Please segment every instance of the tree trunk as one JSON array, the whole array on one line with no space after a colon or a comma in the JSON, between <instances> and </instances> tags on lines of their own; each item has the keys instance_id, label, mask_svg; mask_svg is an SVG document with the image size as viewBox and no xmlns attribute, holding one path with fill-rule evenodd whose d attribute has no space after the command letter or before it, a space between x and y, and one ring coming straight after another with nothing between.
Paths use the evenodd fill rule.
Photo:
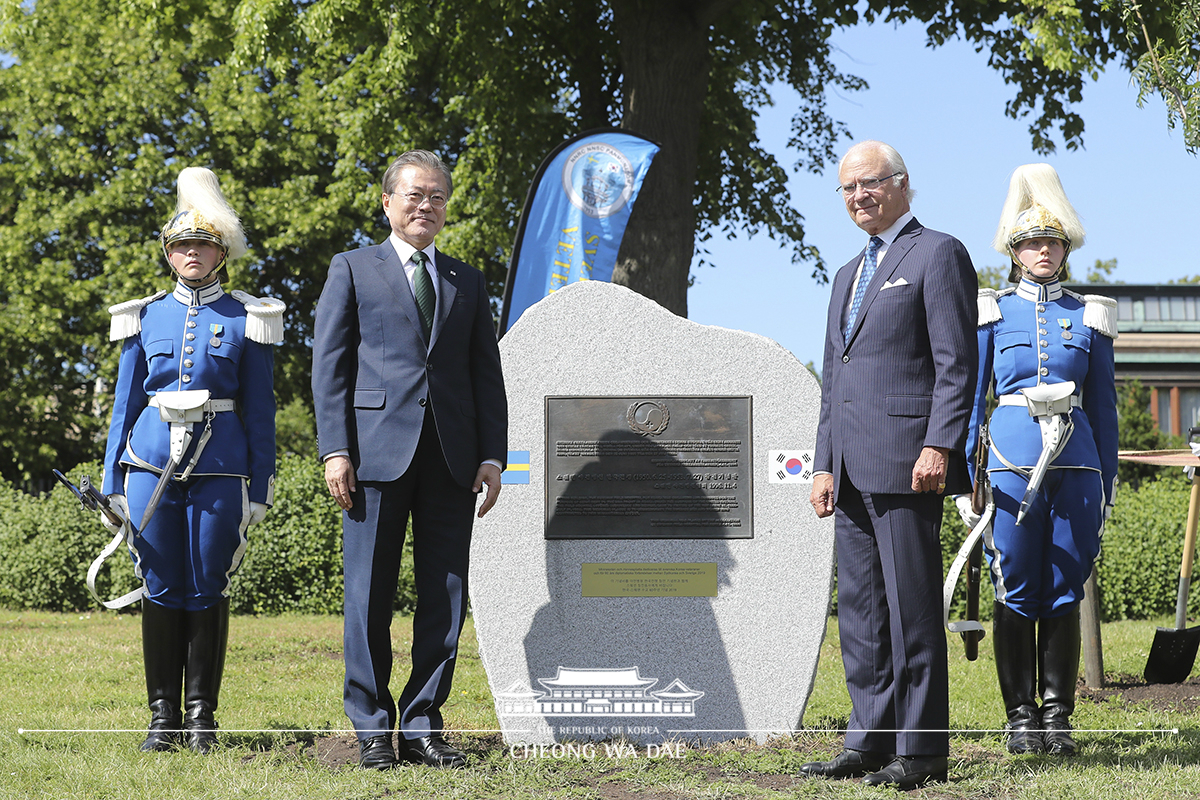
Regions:
<instances>
[{"instance_id":1,"label":"tree trunk","mask_svg":"<svg viewBox=\"0 0 1200 800\"><path fill-rule=\"evenodd\" d=\"M711 20L737 0L715 0L695 2L684 0L610 0L623 68L623 127L657 142L661 148L648 173L626 229L612 281L627 286L681 316L687 316L687 288L694 245L696 222L694 202L701 122L708 86L710 65L709 42Z\"/></svg>"}]
</instances>

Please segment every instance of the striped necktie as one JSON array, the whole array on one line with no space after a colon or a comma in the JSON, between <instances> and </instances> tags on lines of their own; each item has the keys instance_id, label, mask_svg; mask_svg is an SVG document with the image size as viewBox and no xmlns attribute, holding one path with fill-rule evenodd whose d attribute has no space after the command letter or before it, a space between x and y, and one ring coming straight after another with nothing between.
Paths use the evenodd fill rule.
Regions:
<instances>
[{"instance_id":1,"label":"striped necktie","mask_svg":"<svg viewBox=\"0 0 1200 800\"><path fill-rule=\"evenodd\" d=\"M421 250L416 250L411 257L417 267L413 277L414 294L422 325L422 331L427 342L430 338L436 305L436 295L432 279L426 266L428 259L427 255Z\"/></svg>"},{"instance_id":2,"label":"striped necktie","mask_svg":"<svg viewBox=\"0 0 1200 800\"><path fill-rule=\"evenodd\" d=\"M845 329L845 336L848 337L853 327L868 285L873 277L877 267L877 253L883 242L880 238L872 236L867 247L861 272L847 318Z\"/></svg>"}]
</instances>

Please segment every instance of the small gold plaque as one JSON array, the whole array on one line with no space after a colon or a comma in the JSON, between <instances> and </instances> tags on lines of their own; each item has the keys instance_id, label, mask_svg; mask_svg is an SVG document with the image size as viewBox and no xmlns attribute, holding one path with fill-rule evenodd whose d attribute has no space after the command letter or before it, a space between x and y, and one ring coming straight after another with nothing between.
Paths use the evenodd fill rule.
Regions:
<instances>
[{"instance_id":1,"label":"small gold plaque","mask_svg":"<svg viewBox=\"0 0 1200 800\"><path fill-rule=\"evenodd\" d=\"M582 597L717 597L717 563L582 563Z\"/></svg>"}]
</instances>

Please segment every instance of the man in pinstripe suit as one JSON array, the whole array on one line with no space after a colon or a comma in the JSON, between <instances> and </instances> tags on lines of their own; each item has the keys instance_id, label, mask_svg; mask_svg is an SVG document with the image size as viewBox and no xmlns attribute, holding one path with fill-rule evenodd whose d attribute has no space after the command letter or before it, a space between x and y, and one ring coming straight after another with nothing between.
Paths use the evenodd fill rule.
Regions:
<instances>
[{"instance_id":1,"label":"man in pinstripe suit","mask_svg":"<svg viewBox=\"0 0 1200 800\"><path fill-rule=\"evenodd\" d=\"M835 514L839 631L852 710L843 752L832 760L802 765L803 774L828 777L865 776L863 783L909 789L946 777L948 749L948 687L946 638L942 629L940 528L943 493L969 490L964 448L977 364L975 337L977 279L965 247L953 237L923 227L910 212L912 192L904 162L894 149L880 142L862 142L849 151L839 165L840 189L852 220L871 237L863 251L838 271L832 286L822 373L823 387L812 504L820 518Z\"/></svg>"}]
</instances>

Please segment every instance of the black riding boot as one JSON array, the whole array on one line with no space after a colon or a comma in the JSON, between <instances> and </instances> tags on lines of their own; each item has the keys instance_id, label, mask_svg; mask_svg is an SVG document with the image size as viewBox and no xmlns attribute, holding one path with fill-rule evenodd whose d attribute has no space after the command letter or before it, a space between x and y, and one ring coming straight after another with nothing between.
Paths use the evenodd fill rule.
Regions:
<instances>
[{"instance_id":1,"label":"black riding boot","mask_svg":"<svg viewBox=\"0 0 1200 800\"><path fill-rule=\"evenodd\" d=\"M1044 750L1039 712L1036 703L1037 676L1036 621L1019 614L997 601L994 605L993 640L999 683L1007 714L1006 728L1009 732L1007 748L1013 754L1040 753Z\"/></svg>"},{"instance_id":2,"label":"black riding boot","mask_svg":"<svg viewBox=\"0 0 1200 800\"><path fill-rule=\"evenodd\" d=\"M1038 628L1038 658L1042 704L1041 719L1046 752L1055 755L1074 755L1078 746L1071 736L1070 715L1074 712L1076 686L1078 677L1081 641L1079 608L1077 603L1063 615L1049 619L1041 618Z\"/></svg>"},{"instance_id":3,"label":"black riding boot","mask_svg":"<svg viewBox=\"0 0 1200 800\"><path fill-rule=\"evenodd\" d=\"M227 598L210 608L200 611L187 612L188 648L185 689L186 689L184 727L187 745L191 750L201 753L209 753L217 745L215 715L225 659L228 631L229 602Z\"/></svg>"},{"instance_id":4,"label":"black riding boot","mask_svg":"<svg viewBox=\"0 0 1200 800\"><path fill-rule=\"evenodd\" d=\"M183 611L164 607L144 597L142 603L142 631L144 666L149 706L152 716L147 736L140 748L143 752L171 750L180 743L181 715L181 693L186 652L186 623Z\"/></svg>"}]
</instances>

